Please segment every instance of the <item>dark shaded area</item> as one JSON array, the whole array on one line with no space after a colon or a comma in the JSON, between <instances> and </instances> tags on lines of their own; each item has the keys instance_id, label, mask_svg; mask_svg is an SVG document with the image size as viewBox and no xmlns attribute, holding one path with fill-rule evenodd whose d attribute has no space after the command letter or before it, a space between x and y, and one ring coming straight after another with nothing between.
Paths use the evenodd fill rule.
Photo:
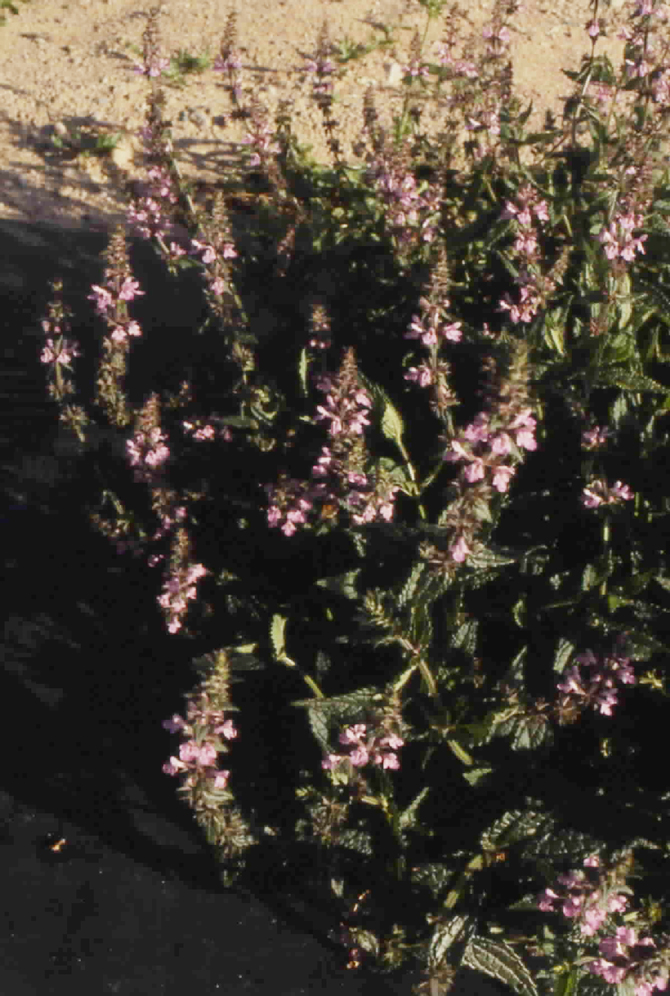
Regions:
<instances>
[{"instance_id":1,"label":"dark shaded area","mask_svg":"<svg viewBox=\"0 0 670 996\"><path fill-rule=\"evenodd\" d=\"M168 996L187 990L210 994L408 994L414 978L391 979L345 970L342 948L334 939L339 923L314 907L298 876L281 895L288 871L259 864L242 889L224 889L218 869L187 808L176 799L175 783L160 771L172 743L159 723L181 707L183 693L195 683L189 661L199 650L195 642L167 636L155 602L160 578L138 563L119 560L105 541L86 526L81 509L86 483L81 464L62 458L53 406L45 398L39 355L50 280L61 275L78 317L72 332L85 348L93 342L94 323L86 297L90 283L101 280L105 236L2 225L4 260L0 282L3 362L0 371L0 421L4 432L0 494L0 561L5 582L0 650L0 681L6 760L0 772L0 842L2 846L0 990L10 996L80 992ZM151 319L169 345L193 317L194 299L173 283L147 245L134 248L137 276L164 308ZM269 813L281 804L281 766L254 755L250 737L245 764L257 768L267 800ZM467 971L455 996L471 990Z\"/></svg>"}]
</instances>

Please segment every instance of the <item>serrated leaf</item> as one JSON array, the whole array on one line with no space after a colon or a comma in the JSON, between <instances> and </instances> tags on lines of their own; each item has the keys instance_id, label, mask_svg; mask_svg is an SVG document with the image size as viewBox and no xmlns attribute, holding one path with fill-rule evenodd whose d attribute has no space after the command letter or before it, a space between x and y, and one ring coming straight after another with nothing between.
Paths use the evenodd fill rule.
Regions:
<instances>
[{"instance_id":1,"label":"serrated leaf","mask_svg":"<svg viewBox=\"0 0 670 996\"><path fill-rule=\"evenodd\" d=\"M533 811L512 810L505 813L486 831L482 835L480 840L482 849L486 851L496 851L504 849L529 837L534 837L547 821L548 817L545 813Z\"/></svg>"},{"instance_id":2,"label":"serrated leaf","mask_svg":"<svg viewBox=\"0 0 670 996\"><path fill-rule=\"evenodd\" d=\"M471 555L468 559L468 565L478 569L488 569L505 566L516 562L516 558L507 554L497 552L492 549L483 547Z\"/></svg>"},{"instance_id":3,"label":"serrated leaf","mask_svg":"<svg viewBox=\"0 0 670 996\"><path fill-rule=\"evenodd\" d=\"M434 930L430 942L428 954L429 965L433 968L441 967L447 952L452 945L459 940L463 940L472 924L472 917L468 915L454 915L449 921L439 923Z\"/></svg>"},{"instance_id":4,"label":"serrated leaf","mask_svg":"<svg viewBox=\"0 0 670 996\"><path fill-rule=\"evenodd\" d=\"M402 830L414 823L416 813L420 805L427 795L430 790L430 786L425 786L417 795L407 808L400 814L399 825Z\"/></svg>"},{"instance_id":5,"label":"serrated leaf","mask_svg":"<svg viewBox=\"0 0 670 996\"><path fill-rule=\"evenodd\" d=\"M449 642L450 647L461 650L468 655L474 656L477 646L477 639L479 624L478 620L472 619L462 624L454 631L450 637Z\"/></svg>"},{"instance_id":6,"label":"serrated leaf","mask_svg":"<svg viewBox=\"0 0 670 996\"><path fill-rule=\"evenodd\" d=\"M312 732L320 747L325 754L329 753L331 748L330 741L330 726L327 717L317 709L308 709L308 719Z\"/></svg>"},{"instance_id":7,"label":"serrated leaf","mask_svg":"<svg viewBox=\"0 0 670 996\"><path fill-rule=\"evenodd\" d=\"M358 596L355 583L361 569L356 568L343 574L318 579L315 583L317 586L351 600L356 600Z\"/></svg>"},{"instance_id":8,"label":"serrated leaf","mask_svg":"<svg viewBox=\"0 0 670 996\"><path fill-rule=\"evenodd\" d=\"M426 561L418 560L413 566L409 576L405 582L398 595L398 606L402 608L414 599L419 581L427 569Z\"/></svg>"},{"instance_id":9,"label":"serrated leaf","mask_svg":"<svg viewBox=\"0 0 670 996\"><path fill-rule=\"evenodd\" d=\"M330 718L346 720L355 718L368 708L380 694L375 687L369 686L338 696L297 700L290 703L295 707L307 708L316 711Z\"/></svg>"},{"instance_id":10,"label":"serrated leaf","mask_svg":"<svg viewBox=\"0 0 670 996\"><path fill-rule=\"evenodd\" d=\"M599 371L598 386L615 386L627 390L638 392L648 391L668 394L667 387L639 372L627 372L617 367Z\"/></svg>"},{"instance_id":11,"label":"serrated leaf","mask_svg":"<svg viewBox=\"0 0 670 996\"><path fill-rule=\"evenodd\" d=\"M544 327L544 341L554 352L561 356L565 356L564 331L560 324L553 314L546 316Z\"/></svg>"},{"instance_id":12,"label":"serrated leaf","mask_svg":"<svg viewBox=\"0 0 670 996\"><path fill-rule=\"evenodd\" d=\"M521 996L539 996L534 982L523 961L507 943L477 936L470 939L465 950L462 963L475 970L483 972L510 987Z\"/></svg>"},{"instance_id":13,"label":"serrated leaf","mask_svg":"<svg viewBox=\"0 0 670 996\"><path fill-rule=\"evenodd\" d=\"M562 674L567 666L575 651L575 645L565 638L561 637L559 640L554 659L553 670L557 673Z\"/></svg>"},{"instance_id":14,"label":"serrated leaf","mask_svg":"<svg viewBox=\"0 0 670 996\"><path fill-rule=\"evenodd\" d=\"M292 663L286 654L285 639L285 630L287 618L275 613L272 617L270 629L270 638L274 654L277 661Z\"/></svg>"},{"instance_id":15,"label":"serrated leaf","mask_svg":"<svg viewBox=\"0 0 670 996\"><path fill-rule=\"evenodd\" d=\"M383 409L381 421L381 428L385 437L393 441L402 449L402 438L404 430L404 425L401 417L394 405L388 399L384 399Z\"/></svg>"}]
</instances>

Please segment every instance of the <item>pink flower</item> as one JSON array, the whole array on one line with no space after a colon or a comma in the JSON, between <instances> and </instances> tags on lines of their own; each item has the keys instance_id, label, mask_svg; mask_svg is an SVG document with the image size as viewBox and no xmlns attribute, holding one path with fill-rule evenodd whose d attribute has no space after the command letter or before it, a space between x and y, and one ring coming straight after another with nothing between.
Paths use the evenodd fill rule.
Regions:
<instances>
[{"instance_id":1,"label":"pink flower","mask_svg":"<svg viewBox=\"0 0 670 996\"><path fill-rule=\"evenodd\" d=\"M421 367L410 367L404 375L404 379L417 383L418 386L423 387L430 385L433 381L433 374L430 368L423 364Z\"/></svg>"},{"instance_id":2,"label":"pink flower","mask_svg":"<svg viewBox=\"0 0 670 996\"><path fill-rule=\"evenodd\" d=\"M375 764L381 764L383 769L396 770L400 769L400 763L396 753L391 752L380 755L375 755Z\"/></svg>"},{"instance_id":3,"label":"pink flower","mask_svg":"<svg viewBox=\"0 0 670 996\"><path fill-rule=\"evenodd\" d=\"M449 341L458 342L462 339L461 322L457 322L455 323L451 323L440 327L439 330L441 336Z\"/></svg>"},{"instance_id":4,"label":"pink flower","mask_svg":"<svg viewBox=\"0 0 670 996\"><path fill-rule=\"evenodd\" d=\"M361 739L365 736L367 728L365 724L358 724L347 728L340 734L339 739L340 743L345 744L350 744L359 743Z\"/></svg>"},{"instance_id":5,"label":"pink flower","mask_svg":"<svg viewBox=\"0 0 670 996\"><path fill-rule=\"evenodd\" d=\"M97 312L102 315L106 314L107 310L113 306L113 299L112 295L108 289L97 285L92 285L92 289L93 293L86 298L95 302Z\"/></svg>"},{"instance_id":6,"label":"pink flower","mask_svg":"<svg viewBox=\"0 0 670 996\"><path fill-rule=\"evenodd\" d=\"M69 364L73 358L80 356L78 344L76 342L63 338L59 346L56 345L52 339L47 339L47 342L40 356L41 363Z\"/></svg>"},{"instance_id":7,"label":"pink flower","mask_svg":"<svg viewBox=\"0 0 670 996\"><path fill-rule=\"evenodd\" d=\"M224 723L214 728L214 732L223 736L227 739L233 739L238 736L238 732L234 725L233 721L230 719L226 719Z\"/></svg>"},{"instance_id":8,"label":"pink flower","mask_svg":"<svg viewBox=\"0 0 670 996\"><path fill-rule=\"evenodd\" d=\"M183 761L173 756L162 766L163 773L170 775L175 775L186 769L188 767Z\"/></svg>"},{"instance_id":9,"label":"pink flower","mask_svg":"<svg viewBox=\"0 0 670 996\"><path fill-rule=\"evenodd\" d=\"M515 468L504 465L496 465L493 469L492 483L494 488L501 493L507 491L509 487L509 484L515 472Z\"/></svg>"},{"instance_id":10,"label":"pink flower","mask_svg":"<svg viewBox=\"0 0 670 996\"><path fill-rule=\"evenodd\" d=\"M139 289L139 283L130 277L126 277L123 281L119 294L119 299L126 301L132 300L137 296L144 295L144 292Z\"/></svg>"},{"instance_id":11,"label":"pink flower","mask_svg":"<svg viewBox=\"0 0 670 996\"><path fill-rule=\"evenodd\" d=\"M349 759L354 766L361 767L367 764L370 758L370 755L365 745L361 744L348 755Z\"/></svg>"},{"instance_id":12,"label":"pink flower","mask_svg":"<svg viewBox=\"0 0 670 996\"><path fill-rule=\"evenodd\" d=\"M162 726L170 732L173 733L179 732L185 728L186 724L182 717L175 713L171 718L167 719L162 722Z\"/></svg>"},{"instance_id":13,"label":"pink flower","mask_svg":"<svg viewBox=\"0 0 670 996\"><path fill-rule=\"evenodd\" d=\"M582 433L582 446L586 449L597 449L603 447L606 443L608 438L614 433L609 429L597 426L591 428L586 430Z\"/></svg>"},{"instance_id":14,"label":"pink flower","mask_svg":"<svg viewBox=\"0 0 670 996\"><path fill-rule=\"evenodd\" d=\"M449 552L451 557L455 562L460 563L464 562L467 557L472 551L468 546L463 536L461 536L450 548Z\"/></svg>"},{"instance_id":15,"label":"pink flower","mask_svg":"<svg viewBox=\"0 0 670 996\"><path fill-rule=\"evenodd\" d=\"M321 762L322 766L326 770L332 770L345 758L341 755L333 754L332 753L327 755L325 759Z\"/></svg>"}]
</instances>

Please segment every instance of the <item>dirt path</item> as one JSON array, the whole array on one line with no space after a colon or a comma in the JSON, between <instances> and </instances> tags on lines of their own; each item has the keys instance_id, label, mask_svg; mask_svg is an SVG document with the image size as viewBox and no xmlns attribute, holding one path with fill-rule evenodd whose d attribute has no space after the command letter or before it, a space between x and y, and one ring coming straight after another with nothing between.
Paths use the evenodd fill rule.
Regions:
<instances>
[{"instance_id":1,"label":"dirt path","mask_svg":"<svg viewBox=\"0 0 670 996\"><path fill-rule=\"evenodd\" d=\"M0 30L0 57L3 104L0 114L0 219L51 222L63 226L107 228L125 214L119 179L141 175L141 155L136 133L142 124L148 80L132 70L139 57L148 6L138 10L137 0L27 0ZM310 98L311 76L303 70L305 57L313 53L323 17L328 19L332 42L346 38L363 43L386 37L378 25L391 29L395 45L349 64L348 74L338 85L337 116L343 128L345 157L350 159L360 131L363 94L370 82L380 87L377 103L387 121L399 100L396 83L415 28L425 24L424 12L415 0L248 0L238 8L238 30L243 62L243 86L273 109L283 96L294 99L296 130L302 140L313 145L316 158L328 161L320 115ZM576 68L589 43L584 28L589 16L589 0L527 0L515 18L511 48L518 93L534 102L538 125L548 107L560 113L569 85L560 68ZM231 120L231 102L221 74L211 70L187 77L184 88L168 87L167 115L173 121L173 137L186 174L214 180L237 151L246 130L243 122ZM163 54L217 55L228 9L226 0L165 0L161 22ZM117 148L105 157L78 157L66 144L79 129L83 143L93 144L100 135L122 135ZM466 6L473 25L480 26L491 8L491 0L473 0ZM613 38L603 44L619 60L623 45ZM432 52L442 33L438 22L424 51ZM55 149L53 138L65 142L65 150Z\"/></svg>"}]
</instances>

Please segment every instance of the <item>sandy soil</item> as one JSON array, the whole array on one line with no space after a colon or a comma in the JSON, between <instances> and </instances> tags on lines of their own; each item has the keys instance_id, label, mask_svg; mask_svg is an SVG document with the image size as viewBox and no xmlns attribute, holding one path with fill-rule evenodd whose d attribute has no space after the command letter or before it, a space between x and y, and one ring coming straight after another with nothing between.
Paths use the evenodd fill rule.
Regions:
<instances>
[{"instance_id":1,"label":"sandy soil","mask_svg":"<svg viewBox=\"0 0 670 996\"><path fill-rule=\"evenodd\" d=\"M105 229L124 216L123 179L142 176L141 148L135 133L142 126L148 80L132 70L139 57L148 6L139 10L135 0L27 0L0 30L0 57L3 104L0 114L0 218ZM425 13L415 0L250 0L238 5L239 45L242 49L245 96L256 95L273 111L281 97L293 98L295 129L302 141L311 143L317 159L329 160L319 111L310 98L312 76L304 71L305 58L314 52L319 29L326 17L333 42L346 37L357 43L385 37L375 24L393 27L394 44L348 64L347 76L338 83L337 116L343 128L345 157L351 159L360 132L363 95L370 82L378 87L377 105L387 123L400 100L397 82L415 27L425 25ZM589 16L589 0L528 0L515 18L511 47L517 92L535 103L535 123L541 123L546 107L560 113L570 85L560 69L577 67L589 44L584 28ZM173 124L173 137L185 174L214 180L238 158L246 125L231 118L232 103L221 73L211 71L187 76L184 88L167 87L167 113ZM227 0L165 0L161 17L162 53L167 56L184 49L192 55L217 55L228 9ZM79 129L89 144L104 133L123 136L115 150L104 157L86 157L54 148L53 137L65 141ZM491 9L491 0L463 3L474 26L480 26ZM613 37L602 43L618 63L623 45ZM442 32L437 22L424 50L431 53ZM440 129L438 119L428 125Z\"/></svg>"}]
</instances>

